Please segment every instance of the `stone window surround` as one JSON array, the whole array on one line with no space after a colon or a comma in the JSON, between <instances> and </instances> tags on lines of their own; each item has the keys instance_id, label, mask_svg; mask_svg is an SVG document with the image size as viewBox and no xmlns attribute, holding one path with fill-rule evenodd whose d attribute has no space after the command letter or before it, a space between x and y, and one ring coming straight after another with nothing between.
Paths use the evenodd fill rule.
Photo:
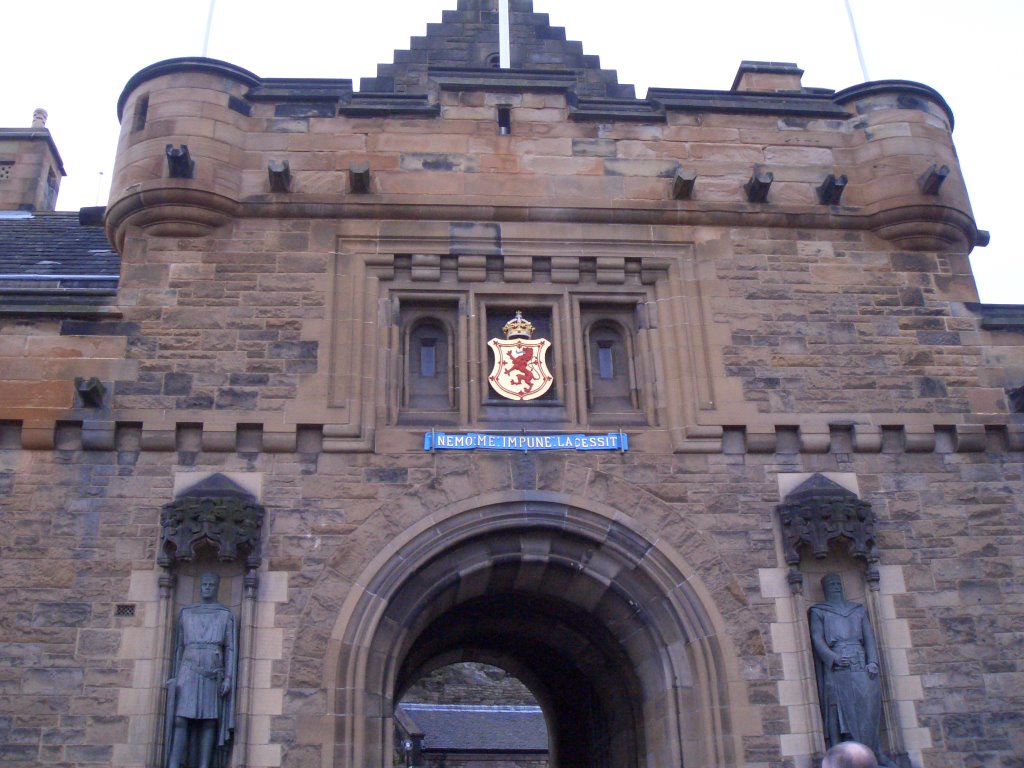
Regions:
<instances>
[{"instance_id":1,"label":"stone window surround","mask_svg":"<svg viewBox=\"0 0 1024 768\"><path fill-rule=\"evenodd\" d=\"M600 417L601 407L600 396L597 392L602 382L596 379L610 381L623 376L628 390L618 394L629 398L631 410L641 413L642 398L651 394L642 384L637 372L635 329L625 316L629 309L633 309L634 319L636 307L624 303L619 306L583 308L586 312L583 342L588 400L587 405L593 415ZM617 336L617 338L604 338L595 340L595 334L601 335L602 331L607 336ZM597 348L597 357L593 354ZM618 358L620 365L615 364Z\"/></svg>"},{"instance_id":2,"label":"stone window surround","mask_svg":"<svg viewBox=\"0 0 1024 768\"><path fill-rule=\"evenodd\" d=\"M557 288L553 291L537 286L531 292L522 291L515 299L504 292L446 291L438 297L422 291L407 292L398 288L389 294L393 315L401 324L399 348L390 355L402 373L400 387L395 387L388 399L392 404L391 413L400 415L391 423L402 423L401 414L414 412L408 401L409 374L412 364L411 334L426 321L438 323L447 335L449 369L452 373L449 387L453 409L453 423L467 424L467 415L457 417L456 413L469 411L468 421L475 421L488 407L503 404L482 386L478 402L465 403L462 394L466 389L455 384L460 372L465 370L480 381L487 380L493 361L485 341L495 334L488 330L488 318L495 314L500 318L510 317L519 309L527 307L550 312L552 350L547 355L547 367L556 375L556 396L549 401L565 408L562 424L588 423L592 417L602 421L602 415L591 401L592 390L589 336L591 328L603 324L615 327L621 336L633 410L642 415L641 402L653 398L653 393L643 391L644 371L632 328L623 324L624 315L635 316L649 297L640 292L629 294L597 294ZM465 314L465 306L473 306L470 317L477 320L460 331L461 323L451 323L453 314ZM461 335L480 341L473 346L462 343ZM569 388L566 382L586 382L582 393L579 386ZM568 372L575 368L585 375L572 377ZM476 346L484 350L473 355ZM649 417L645 424L655 424Z\"/></svg>"},{"instance_id":3,"label":"stone window surround","mask_svg":"<svg viewBox=\"0 0 1024 768\"><path fill-rule=\"evenodd\" d=\"M348 221L338 226L332 272L333 289L328 308L330 322L328 406L332 425L324 430L324 448L369 443L374 430L396 426L400 400L392 393L380 391L370 383L392 375L402 340L392 297L459 302L454 349L481 377L459 371L459 424L478 426L487 370L483 371L487 340L477 328L478 296L492 295L491 302L505 298L559 304L561 318L582 338L578 306L609 301L614 295L639 307L635 353L642 419L681 445L712 439L720 444L720 427L705 437L703 424L715 409L715 387L722 378L711 374L706 320L693 243L652 241L646 227L626 232L627 237L608 240L602 227L591 233L576 226L509 222L466 225L444 221ZM566 398L567 414L558 427L588 428L585 381L580 379ZM560 365L584 371L585 349L574 343L579 360L566 358L571 347L564 341L549 354L549 368L564 381Z\"/></svg>"},{"instance_id":4,"label":"stone window surround","mask_svg":"<svg viewBox=\"0 0 1024 768\"><path fill-rule=\"evenodd\" d=\"M448 398L448 407L444 410L453 412L453 418L459 409L459 391L455 385L459 363L456 350L457 339L454 321L457 309L450 301L437 304L420 304L412 300L408 306L400 306L398 310L402 326L401 347L399 357L401 374L400 411L414 411L419 408L414 402L413 384L412 379L414 370L420 370L422 363L413 358L422 354L421 349L416 346L417 332L428 327L437 329L438 337L431 346L433 353L432 362L434 374L430 378L442 377L442 370L447 378L446 387Z\"/></svg>"}]
</instances>

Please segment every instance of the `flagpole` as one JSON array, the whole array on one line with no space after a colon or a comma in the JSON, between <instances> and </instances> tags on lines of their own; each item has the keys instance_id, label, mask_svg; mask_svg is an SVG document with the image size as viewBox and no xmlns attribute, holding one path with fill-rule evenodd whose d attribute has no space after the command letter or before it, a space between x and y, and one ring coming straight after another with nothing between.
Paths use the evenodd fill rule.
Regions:
<instances>
[{"instance_id":1,"label":"flagpole","mask_svg":"<svg viewBox=\"0 0 1024 768\"><path fill-rule=\"evenodd\" d=\"M208 54L208 49L216 0L210 0L208 16L202 52L202 56L205 58Z\"/></svg>"},{"instance_id":2,"label":"flagpole","mask_svg":"<svg viewBox=\"0 0 1024 768\"><path fill-rule=\"evenodd\" d=\"M509 6L509 0L499 0L499 48L500 68L505 69L510 68L510 29Z\"/></svg>"},{"instance_id":3,"label":"flagpole","mask_svg":"<svg viewBox=\"0 0 1024 768\"><path fill-rule=\"evenodd\" d=\"M858 35L850 0L844 0L849 22L853 36L856 50L864 80L866 82L870 80Z\"/></svg>"}]
</instances>

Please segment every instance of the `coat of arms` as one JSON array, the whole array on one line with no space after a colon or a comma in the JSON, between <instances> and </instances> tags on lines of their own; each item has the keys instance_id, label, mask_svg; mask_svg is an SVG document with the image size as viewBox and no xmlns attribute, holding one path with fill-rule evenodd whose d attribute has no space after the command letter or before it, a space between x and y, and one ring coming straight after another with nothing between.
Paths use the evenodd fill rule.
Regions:
<instances>
[{"instance_id":1,"label":"coat of arms","mask_svg":"<svg viewBox=\"0 0 1024 768\"><path fill-rule=\"evenodd\" d=\"M512 400L532 400L538 398L548 391L553 382L553 378L545 363L545 354L552 344L547 339L532 339L535 327L517 311L516 316L503 327L506 339L493 338L487 343L494 353L494 366L489 376L491 386L500 396Z\"/></svg>"}]
</instances>

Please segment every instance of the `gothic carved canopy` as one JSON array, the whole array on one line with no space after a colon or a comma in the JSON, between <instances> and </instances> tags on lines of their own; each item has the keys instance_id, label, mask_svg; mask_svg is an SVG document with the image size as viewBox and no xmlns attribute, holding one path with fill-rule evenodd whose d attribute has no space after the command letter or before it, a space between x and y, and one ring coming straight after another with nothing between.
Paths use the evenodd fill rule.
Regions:
<instances>
[{"instance_id":1,"label":"gothic carved canopy","mask_svg":"<svg viewBox=\"0 0 1024 768\"><path fill-rule=\"evenodd\" d=\"M785 560L790 567L789 582L793 591L799 591L802 585L802 575L799 569L802 550L809 547L815 558L822 559L828 555L831 546L842 542L852 556L866 562L866 578L873 589L877 587L879 575L877 568L878 557L875 536L875 514L870 504L860 499L853 493L820 474L815 474L789 494L777 508L781 523Z\"/></svg>"},{"instance_id":2,"label":"gothic carved canopy","mask_svg":"<svg viewBox=\"0 0 1024 768\"><path fill-rule=\"evenodd\" d=\"M158 564L169 569L176 561L193 561L200 551L207 548L212 549L218 560L230 562L244 556L245 569L257 569L261 562L261 536L265 510L252 495L223 475L216 474L199 483L163 507L161 514L161 540Z\"/></svg>"}]
</instances>

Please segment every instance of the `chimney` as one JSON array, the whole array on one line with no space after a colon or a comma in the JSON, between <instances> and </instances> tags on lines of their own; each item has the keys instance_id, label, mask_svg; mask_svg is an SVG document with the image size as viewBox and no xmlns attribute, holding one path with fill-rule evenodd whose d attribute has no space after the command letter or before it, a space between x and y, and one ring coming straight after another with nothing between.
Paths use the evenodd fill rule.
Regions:
<instances>
[{"instance_id":1,"label":"chimney","mask_svg":"<svg viewBox=\"0 0 1024 768\"><path fill-rule=\"evenodd\" d=\"M61 178L65 175L61 159L46 124L48 114L45 109L39 108L33 112L31 127L25 128L5 128L0 146L0 210L31 211L54 211Z\"/></svg>"},{"instance_id":2,"label":"chimney","mask_svg":"<svg viewBox=\"0 0 1024 768\"><path fill-rule=\"evenodd\" d=\"M776 62L742 61L731 88L732 91L763 92L798 92L802 90L801 79L803 72L795 63Z\"/></svg>"}]
</instances>

